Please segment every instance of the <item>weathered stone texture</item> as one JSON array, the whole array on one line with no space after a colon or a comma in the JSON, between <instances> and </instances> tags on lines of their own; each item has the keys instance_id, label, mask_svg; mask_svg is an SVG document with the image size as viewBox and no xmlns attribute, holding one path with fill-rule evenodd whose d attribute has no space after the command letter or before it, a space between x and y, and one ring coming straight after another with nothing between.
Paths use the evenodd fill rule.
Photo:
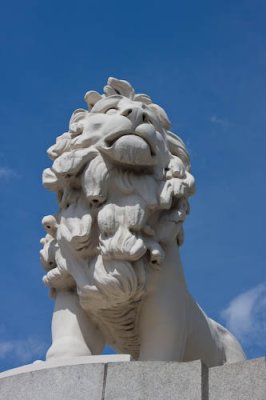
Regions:
<instances>
[{"instance_id":1,"label":"weathered stone texture","mask_svg":"<svg viewBox=\"0 0 266 400\"><path fill-rule=\"evenodd\" d=\"M0 379L0 400L102 400L102 396L104 377L104 364L88 364L86 365L80 365L52 368L23 373Z\"/></svg>"},{"instance_id":2,"label":"weathered stone texture","mask_svg":"<svg viewBox=\"0 0 266 400\"><path fill-rule=\"evenodd\" d=\"M209 371L209 400L266 400L266 368L265 357L256 359L212 368Z\"/></svg>"},{"instance_id":3,"label":"weathered stone texture","mask_svg":"<svg viewBox=\"0 0 266 400\"><path fill-rule=\"evenodd\" d=\"M257 359L208 369L199 361L185 363L169 362L113 362L106 364L102 363L47 367L40 369L40 365L33 364L31 369L27 365L27 371L21 372L15 370L0 374L0 400L266 400L266 367L265 358Z\"/></svg>"},{"instance_id":4,"label":"weathered stone texture","mask_svg":"<svg viewBox=\"0 0 266 400\"><path fill-rule=\"evenodd\" d=\"M108 369L105 392L105 400L184 400L200 400L202 397L202 369L205 368L200 361L196 361L188 363L164 362L141 362L123 363L108 365Z\"/></svg>"}]
</instances>

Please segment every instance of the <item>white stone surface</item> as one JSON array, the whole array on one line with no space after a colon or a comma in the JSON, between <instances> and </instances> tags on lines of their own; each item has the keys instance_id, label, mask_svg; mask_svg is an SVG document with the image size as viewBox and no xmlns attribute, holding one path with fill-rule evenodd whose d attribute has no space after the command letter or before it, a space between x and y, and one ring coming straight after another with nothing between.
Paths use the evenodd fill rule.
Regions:
<instances>
[{"instance_id":1,"label":"white stone surface","mask_svg":"<svg viewBox=\"0 0 266 400\"><path fill-rule=\"evenodd\" d=\"M105 364L85 364L79 365L68 366L32 371L32 372L16 374L8 377L0 378L0 400L89 400L103 400L103 392L105 376Z\"/></svg>"},{"instance_id":2,"label":"white stone surface","mask_svg":"<svg viewBox=\"0 0 266 400\"><path fill-rule=\"evenodd\" d=\"M9 376L0 375L0 400L131 400L266 400L266 369L265 358L261 358L207 369L200 361L186 363L170 362L123 362L103 364L99 363L77 364L57 367L53 367L21 373L19 372Z\"/></svg>"},{"instance_id":3,"label":"white stone surface","mask_svg":"<svg viewBox=\"0 0 266 400\"><path fill-rule=\"evenodd\" d=\"M130 355L122 354L116 354L108 355L102 354L104 355L92 356L88 356L69 358L63 358L53 359L46 361L39 360L34 362L34 363L11 369L0 373L0 379L3 378L19 374L37 371L45 369L49 369L64 366L82 365L89 364L96 364L100 363L102 364L113 363L117 363L128 362L132 360L132 358Z\"/></svg>"},{"instance_id":4,"label":"white stone surface","mask_svg":"<svg viewBox=\"0 0 266 400\"><path fill-rule=\"evenodd\" d=\"M266 358L264 357L260 358L223 366L211 368L209 371L209 400L266 400Z\"/></svg>"},{"instance_id":5,"label":"white stone surface","mask_svg":"<svg viewBox=\"0 0 266 400\"><path fill-rule=\"evenodd\" d=\"M194 179L190 172L189 156L181 139L170 132L170 123L164 110L152 102L148 96L137 94L128 82L110 78L103 94L88 92L85 96L89 109L78 109L72 114L68 131L57 138L56 144L48 149L48 154L54 164L43 172L43 183L48 189L56 192L59 203L59 213L44 217L43 225L47 233L42 243L41 259L46 272L44 280L55 299L55 308L52 324L53 343L47 354L47 360L64 357L87 356L93 354L100 354L105 343L112 344L119 352L131 354L135 360L188 361L199 359L209 366L242 360L244 356L240 345L228 331L206 316L188 293L182 270L179 248L183 240L183 223L189 211L188 199L194 192Z\"/></svg>"},{"instance_id":6,"label":"white stone surface","mask_svg":"<svg viewBox=\"0 0 266 400\"><path fill-rule=\"evenodd\" d=\"M204 390L204 386L207 382L207 369L199 360L187 363L165 362L137 362L122 364L117 364L108 366L105 390L104 391L104 400L171 400L175 399L186 400L208 400L203 396Z\"/></svg>"}]
</instances>

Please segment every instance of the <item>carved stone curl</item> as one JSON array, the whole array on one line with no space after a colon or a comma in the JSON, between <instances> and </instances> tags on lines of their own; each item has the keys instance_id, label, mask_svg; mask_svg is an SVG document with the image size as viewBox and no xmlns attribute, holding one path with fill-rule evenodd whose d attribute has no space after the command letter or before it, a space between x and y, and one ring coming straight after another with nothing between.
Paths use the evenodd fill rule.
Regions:
<instances>
[{"instance_id":1,"label":"carved stone curl","mask_svg":"<svg viewBox=\"0 0 266 400\"><path fill-rule=\"evenodd\" d=\"M240 346L229 332L215 322L207 318L188 293L184 279L179 254L179 247L183 241L183 224L189 211L188 197L194 193L194 179L190 172L189 156L181 139L169 131L170 123L165 111L144 94L137 94L128 82L110 77L102 95L93 91L86 93L85 98L89 108L75 110L71 118L68 131L57 138L55 145L48 149L48 154L54 164L43 172L43 183L46 188L56 192L60 209L56 215L43 217L43 225L47 233L42 241L41 260L47 272L43 279L56 301L52 325L53 343L46 358L98 354L106 342L121 352L130 353L134 359L147 360L167 360L186 361L200 358L209 366L242 359L243 353Z\"/></svg>"}]
</instances>

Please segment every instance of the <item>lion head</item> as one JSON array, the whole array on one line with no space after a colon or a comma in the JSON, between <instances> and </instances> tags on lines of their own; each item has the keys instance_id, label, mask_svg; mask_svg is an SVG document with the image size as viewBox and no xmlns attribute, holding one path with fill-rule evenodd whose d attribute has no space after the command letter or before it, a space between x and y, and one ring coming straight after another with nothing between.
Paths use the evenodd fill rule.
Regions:
<instances>
[{"instance_id":1,"label":"lion head","mask_svg":"<svg viewBox=\"0 0 266 400\"><path fill-rule=\"evenodd\" d=\"M188 197L194 192L194 180L190 172L189 156L181 139L169 131L170 123L164 110L152 102L148 95L136 94L131 85L126 81L109 78L103 95L93 91L86 93L85 98L89 108L75 110L71 118L68 131L57 138L55 145L48 149L48 154L53 162L52 167L43 171L43 183L46 188L57 193L59 208L57 215L44 217L43 224L47 234L42 240L41 260L47 272L43 280L52 290L67 289L77 290L83 308L92 313L102 310L117 307L121 304L139 302L146 290L147 278L152 271L161 267L168 244L174 241L181 245L183 238L182 225L189 210Z\"/></svg>"}]
</instances>

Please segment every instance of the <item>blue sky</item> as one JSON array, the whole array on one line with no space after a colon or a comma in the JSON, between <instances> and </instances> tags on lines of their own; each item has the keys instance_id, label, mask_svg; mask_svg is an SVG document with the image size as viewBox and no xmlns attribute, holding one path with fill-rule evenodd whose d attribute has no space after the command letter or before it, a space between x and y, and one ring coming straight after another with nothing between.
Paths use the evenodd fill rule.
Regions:
<instances>
[{"instance_id":1,"label":"blue sky","mask_svg":"<svg viewBox=\"0 0 266 400\"><path fill-rule=\"evenodd\" d=\"M50 322L53 305L41 280L43 273L39 261L39 240L42 236L41 217L56 211L55 197L41 187L41 171L50 164L45 151L66 128L73 109L85 106L83 96L87 90L102 90L109 75L129 80L138 92L147 93L159 104L165 108L172 122L173 130L183 138L189 150L198 191L191 201L191 213L185 224L186 239L182 249L184 268L190 291L210 316L227 325L239 336L249 358L266 355L266 347L265 201L266 189L266 135L266 27L265 22L266 6L263 0L223 1L133 1L50 1L11 1L2 4L0 77L1 81L0 196L1 235L0 326L0 371L43 357L50 342Z\"/></svg>"}]
</instances>

